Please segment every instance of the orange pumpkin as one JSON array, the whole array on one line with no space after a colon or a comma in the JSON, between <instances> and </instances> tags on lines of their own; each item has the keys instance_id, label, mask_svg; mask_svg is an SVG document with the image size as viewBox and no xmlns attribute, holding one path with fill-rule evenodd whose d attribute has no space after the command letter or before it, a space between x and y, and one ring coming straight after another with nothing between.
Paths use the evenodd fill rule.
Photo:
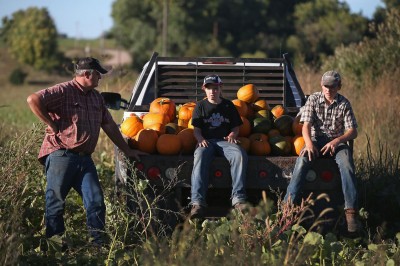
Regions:
<instances>
[{"instance_id":1,"label":"orange pumpkin","mask_svg":"<svg viewBox=\"0 0 400 266\"><path fill-rule=\"evenodd\" d=\"M278 105L274 106L271 110L271 114L272 113L275 119L276 119L288 113L286 109L283 105Z\"/></svg>"},{"instance_id":2,"label":"orange pumpkin","mask_svg":"<svg viewBox=\"0 0 400 266\"><path fill-rule=\"evenodd\" d=\"M250 151L250 152L252 155L261 156L265 156L270 154L271 153L271 149L270 145L268 141L259 140L255 140L251 142Z\"/></svg>"},{"instance_id":3,"label":"orange pumpkin","mask_svg":"<svg viewBox=\"0 0 400 266\"><path fill-rule=\"evenodd\" d=\"M152 129L156 131L159 136L163 134L165 134L166 130L166 126L164 124L158 123L153 123L155 124L151 124L151 125L146 127L146 129Z\"/></svg>"},{"instance_id":4,"label":"orange pumpkin","mask_svg":"<svg viewBox=\"0 0 400 266\"><path fill-rule=\"evenodd\" d=\"M195 129L194 128L194 126L192 124L192 117L188 122L187 128Z\"/></svg>"},{"instance_id":5,"label":"orange pumpkin","mask_svg":"<svg viewBox=\"0 0 400 266\"><path fill-rule=\"evenodd\" d=\"M260 99L256 101L253 105L253 109L257 112L261 110L270 110L269 104L268 104L266 100L262 99Z\"/></svg>"},{"instance_id":6,"label":"orange pumpkin","mask_svg":"<svg viewBox=\"0 0 400 266\"><path fill-rule=\"evenodd\" d=\"M147 128L153 124L163 124L165 125L170 122L169 117L163 114L159 113L147 113L143 118L143 128Z\"/></svg>"},{"instance_id":7,"label":"orange pumpkin","mask_svg":"<svg viewBox=\"0 0 400 266\"><path fill-rule=\"evenodd\" d=\"M298 155L300 155L301 150L304 148L305 144L305 142L303 136L299 135L298 135L293 138L293 154Z\"/></svg>"},{"instance_id":8,"label":"orange pumpkin","mask_svg":"<svg viewBox=\"0 0 400 266\"><path fill-rule=\"evenodd\" d=\"M194 151L197 143L196 137L195 139L194 135L194 130L190 128L185 128L187 129L184 129L177 134L180 139L181 143L182 153L185 154L193 154Z\"/></svg>"},{"instance_id":9,"label":"orange pumpkin","mask_svg":"<svg viewBox=\"0 0 400 266\"><path fill-rule=\"evenodd\" d=\"M169 121L174 121L176 117L176 106L174 102L170 99L168 98L161 97L156 99L151 102L149 112L152 113L157 113L164 114L169 117Z\"/></svg>"},{"instance_id":10,"label":"orange pumpkin","mask_svg":"<svg viewBox=\"0 0 400 266\"><path fill-rule=\"evenodd\" d=\"M243 123L239 128L239 132L238 136L241 137L246 137L250 135L251 131L251 125L249 120L245 117L241 116L241 118Z\"/></svg>"},{"instance_id":11,"label":"orange pumpkin","mask_svg":"<svg viewBox=\"0 0 400 266\"><path fill-rule=\"evenodd\" d=\"M188 121L192 116L193 111L196 105L196 103L194 102L188 102L181 106L178 113L178 119L185 120L183 121Z\"/></svg>"},{"instance_id":12,"label":"orange pumpkin","mask_svg":"<svg viewBox=\"0 0 400 266\"><path fill-rule=\"evenodd\" d=\"M253 103L259 98L259 94L258 90L255 85L251 84L247 84L238 89L237 96L238 99L248 103Z\"/></svg>"},{"instance_id":13,"label":"orange pumpkin","mask_svg":"<svg viewBox=\"0 0 400 266\"><path fill-rule=\"evenodd\" d=\"M178 135L168 134L164 134L159 137L157 141L156 146L158 153L164 155L178 155L181 150L181 141Z\"/></svg>"},{"instance_id":14,"label":"orange pumpkin","mask_svg":"<svg viewBox=\"0 0 400 266\"><path fill-rule=\"evenodd\" d=\"M178 119L178 123L177 123L179 127L183 128L187 128L188 126L189 121L191 121L191 119L187 120L182 119Z\"/></svg>"},{"instance_id":15,"label":"orange pumpkin","mask_svg":"<svg viewBox=\"0 0 400 266\"><path fill-rule=\"evenodd\" d=\"M249 138L243 137L238 137L237 139L238 141L238 145L242 147L245 152L246 150L246 153L249 153L250 150L250 146L251 142Z\"/></svg>"},{"instance_id":16,"label":"orange pumpkin","mask_svg":"<svg viewBox=\"0 0 400 266\"><path fill-rule=\"evenodd\" d=\"M133 138L142 128L143 130L143 125L141 119L136 116L129 116L131 117L127 117L123 122L120 127L121 132L126 136L130 138Z\"/></svg>"},{"instance_id":17,"label":"orange pumpkin","mask_svg":"<svg viewBox=\"0 0 400 266\"><path fill-rule=\"evenodd\" d=\"M138 149L144 152L150 153L155 153L156 151L156 147L158 136L157 132L155 130L149 129L141 129L135 137L135 139L137 142Z\"/></svg>"},{"instance_id":18,"label":"orange pumpkin","mask_svg":"<svg viewBox=\"0 0 400 266\"><path fill-rule=\"evenodd\" d=\"M247 103L238 99L236 99L232 100L232 101L238 111L240 115L241 116L245 117L247 116L248 108Z\"/></svg>"},{"instance_id":19,"label":"orange pumpkin","mask_svg":"<svg viewBox=\"0 0 400 266\"><path fill-rule=\"evenodd\" d=\"M301 116L296 116L293 122L292 126L292 130L294 135L302 135L302 129L303 125L304 124L300 123Z\"/></svg>"}]
</instances>

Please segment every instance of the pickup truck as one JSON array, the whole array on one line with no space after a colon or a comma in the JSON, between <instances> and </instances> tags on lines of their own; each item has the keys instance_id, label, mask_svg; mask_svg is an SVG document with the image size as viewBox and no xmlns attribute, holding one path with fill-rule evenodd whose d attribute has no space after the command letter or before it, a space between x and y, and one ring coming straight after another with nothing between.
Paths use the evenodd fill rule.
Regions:
<instances>
[{"instance_id":1,"label":"pickup truck","mask_svg":"<svg viewBox=\"0 0 400 266\"><path fill-rule=\"evenodd\" d=\"M158 97L166 97L174 101L178 105L203 99L205 95L201 88L204 77L210 74L217 74L224 80L223 97L231 100L235 99L239 88L250 83L256 85L259 91L260 98L265 99L271 108L277 105L282 105L288 110L290 115L295 116L304 104L306 99L287 54L280 58L232 58L210 57L189 58L185 57L161 57L155 52L143 69L135 84L129 101L123 100L119 94L111 93L102 93L110 109L125 108L124 119L134 113L139 116L148 112L150 103ZM181 210L186 208L190 200L191 173L193 165L193 155L168 156L156 154L152 154L147 156L143 156L140 162L136 162L136 167L140 170L141 178L147 179L153 187L162 189L168 180L176 178L177 182L169 194L169 203L165 206L174 210ZM290 179L297 156L255 156L249 155L246 186L249 203L256 205L261 199L262 191L267 191L268 197L276 200L275 193L268 193L268 191L280 191L284 193ZM208 210L207 217L218 217L226 215L230 208L231 176L228 162L223 157L216 157L210 169L210 182L207 196ZM323 192L331 196L330 205L337 206L343 203L340 176L336 163L331 159L320 158L315 161L313 169L309 171L303 194L308 195L311 191L316 195ZM116 182L120 184L127 184L132 176L123 159L116 149Z\"/></svg>"}]
</instances>

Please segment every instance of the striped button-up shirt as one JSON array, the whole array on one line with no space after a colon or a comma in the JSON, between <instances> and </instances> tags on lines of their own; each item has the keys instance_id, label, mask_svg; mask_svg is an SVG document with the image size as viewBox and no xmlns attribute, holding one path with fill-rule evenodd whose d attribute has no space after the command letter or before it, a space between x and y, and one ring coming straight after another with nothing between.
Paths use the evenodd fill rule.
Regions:
<instances>
[{"instance_id":1,"label":"striped button-up shirt","mask_svg":"<svg viewBox=\"0 0 400 266\"><path fill-rule=\"evenodd\" d=\"M322 92L317 92L310 95L305 105L302 109L301 122L308 122L312 124L311 133L311 137L317 137L324 136L329 139L333 139L343 135L345 131L351 128L357 128L357 123L350 103L344 96L337 94L333 102L329 105L325 102L324 96Z\"/></svg>"},{"instance_id":2,"label":"striped button-up shirt","mask_svg":"<svg viewBox=\"0 0 400 266\"><path fill-rule=\"evenodd\" d=\"M112 121L112 117L105 105L104 101L101 95L98 91L93 89L85 93L80 84L74 80L71 80L37 92L41 100L53 121L58 125L59 133L55 135L46 133L39 154L39 161L43 162L43 158L52 152L59 149L70 149L78 152L93 153L97 143L101 126L106 124Z\"/></svg>"}]
</instances>

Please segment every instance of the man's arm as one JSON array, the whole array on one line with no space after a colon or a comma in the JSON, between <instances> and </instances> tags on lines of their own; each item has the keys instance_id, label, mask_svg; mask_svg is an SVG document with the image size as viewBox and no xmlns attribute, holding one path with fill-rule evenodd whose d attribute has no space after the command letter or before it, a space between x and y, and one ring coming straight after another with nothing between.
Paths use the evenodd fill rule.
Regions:
<instances>
[{"instance_id":1,"label":"man's arm","mask_svg":"<svg viewBox=\"0 0 400 266\"><path fill-rule=\"evenodd\" d=\"M203 137L201 129L197 127L194 127L194 137L195 137L197 141L199 146L202 147L208 147L208 141Z\"/></svg>"},{"instance_id":2,"label":"man's arm","mask_svg":"<svg viewBox=\"0 0 400 266\"><path fill-rule=\"evenodd\" d=\"M54 132L51 133L57 134L59 131L58 125L52 120L40 98L36 93L34 93L27 97L27 102L32 112L42 121Z\"/></svg>"},{"instance_id":3,"label":"man's arm","mask_svg":"<svg viewBox=\"0 0 400 266\"><path fill-rule=\"evenodd\" d=\"M324 155L329 152L332 156L334 154L336 149L339 144L344 143L348 141L356 138L358 134L358 132L356 128L350 128L341 136L334 139L325 145L321 150L322 151Z\"/></svg>"},{"instance_id":4,"label":"man's arm","mask_svg":"<svg viewBox=\"0 0 400 266\"><path fill-rule=\"evenodd\" d=\"M131 149L124 139L117 125L114 121L110 121L110 122L104 125L102 125L102 128L107 135L117 147L129 157L133 157L138 160L140 160L139 155L147 155L148 153L133 149Z\"/></svg>"},{"instance_id":5,"label":"man's arm","mask_svg":"<svg viewBox=\"0 0 400 266\"><path fill-rule=\"evenodd\" d=\"M314 145L311 138L311 130L312 124L309 122L304 122L302 129L302 135L304 139L305 143L305 147L303 149L300 154L300 156L303 156L306 152L308 156L310 161L314 159L314 158L318 156L318 150Z\"/></svg>"}]
</instances>

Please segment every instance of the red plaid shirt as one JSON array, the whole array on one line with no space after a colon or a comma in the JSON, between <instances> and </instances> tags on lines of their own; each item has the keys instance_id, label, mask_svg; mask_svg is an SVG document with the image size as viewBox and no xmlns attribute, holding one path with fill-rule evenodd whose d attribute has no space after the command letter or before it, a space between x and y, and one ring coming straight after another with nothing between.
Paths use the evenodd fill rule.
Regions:
<instances>
[{"instance_id":1,"label":"red plaid shirt","mask_svg":"<svg viewBox=\"0 0 400 266\"><path fill-rule=\"evenodd\" d=\"M41 100L48 112L51 118L55 121L59 128L59 133L56 135L46 133L38 157L42 163L45 156L56 150L63 148L73 150L77 152L93 153L97 143L101 126L106 124L112 121L112 117L105 105L101 94L96 90L91 90L85 93L79 83L74 80L71 80L37 92Z\"/></svg>"}]
</instances>

